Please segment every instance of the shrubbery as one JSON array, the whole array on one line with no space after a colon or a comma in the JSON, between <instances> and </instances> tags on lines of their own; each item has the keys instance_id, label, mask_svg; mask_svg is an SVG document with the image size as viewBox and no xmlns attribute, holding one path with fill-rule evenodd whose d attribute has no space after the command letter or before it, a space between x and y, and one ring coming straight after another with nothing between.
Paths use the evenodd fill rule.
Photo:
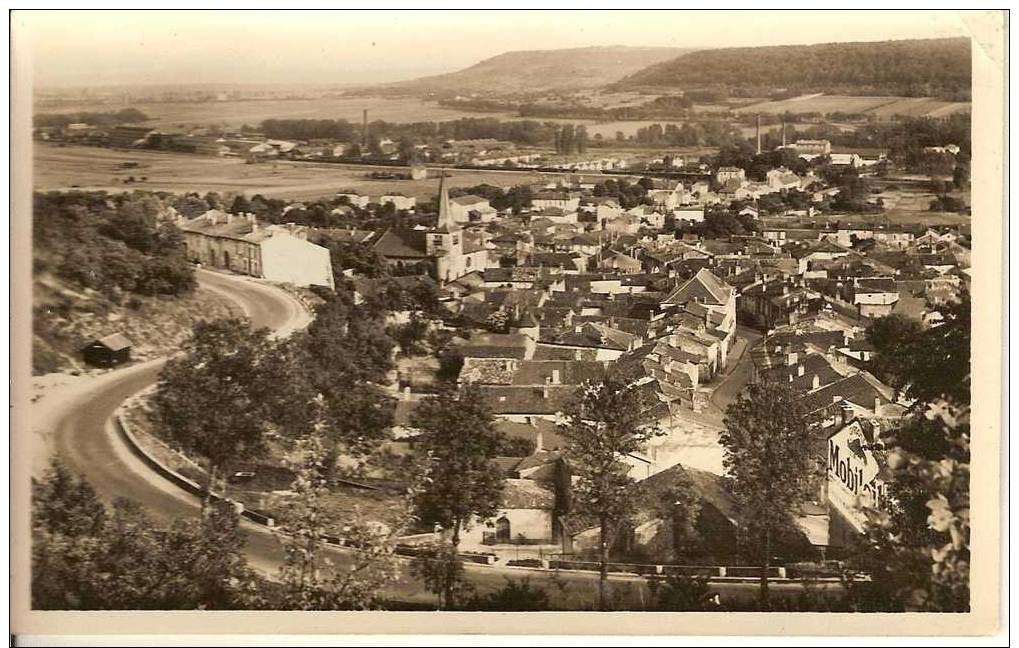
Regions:
<instances>
[{"instance_id":1,"label":"shrubbery","mask_svg":"<svg viewBox=\"0 0 1019 648\"><path fill-rule=\"evenodd\" d=\"M103 192L52 192L35 194L33 217L34 268L38 272L49 271L79 286L98 290L112 297L119 291L147 295L176 295L192 291L195 285L194 272L186 258L183 238L179 230L165 218L166 208L161 198L153 194L141 193L108 195Z\"/></svg>"}]
</instances>

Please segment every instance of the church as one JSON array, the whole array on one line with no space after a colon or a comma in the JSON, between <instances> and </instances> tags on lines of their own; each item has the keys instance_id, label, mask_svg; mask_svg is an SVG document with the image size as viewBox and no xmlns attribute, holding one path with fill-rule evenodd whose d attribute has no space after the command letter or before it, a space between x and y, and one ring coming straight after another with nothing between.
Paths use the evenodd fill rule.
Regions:
<instances>
[{"instance_id":1,"label":"church","mask_svg":"<svg viewBox=\"0 0 1019 648\"><path fill-rule=\"evenodd\" d=\"M456 223L451 211L448 193L442 177L439 190L439 211L435 227L430 229L398 228L387 229L375 243L374 250L384 261L393 275L427 274L444 285L472 272L484 270L489 264L488 250L476 239L465 237L462 228Z\"/></svg>"}]
</instances>

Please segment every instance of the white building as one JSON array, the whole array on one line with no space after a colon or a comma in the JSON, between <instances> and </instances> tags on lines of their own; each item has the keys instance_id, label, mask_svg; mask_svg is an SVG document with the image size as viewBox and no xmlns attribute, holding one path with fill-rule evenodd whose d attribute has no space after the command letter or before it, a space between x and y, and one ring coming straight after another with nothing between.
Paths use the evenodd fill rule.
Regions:
<instances>
[{"instance_id":1,"label":"white building","mask_svg":"<svg viewBox=\"0 0 1019 648\"><path fill-rule=\"evenodd\" d=\"M450 199L449 206L450 214L457 223L487 223L496 219L498 211L492 207L489 200L476 195L466 195Z\"/></svg>"},{"instance_id":2,"label":"white building","mask_svg":"<svg viewBox=\"0 0 1019 648\"><path fill-rule=\"evenodd\" d=\"M306 241L307 228L296 226L264 225L257 222L254 214L233 214L212 210L194 219L177 221L184 236L187 256L191 261L273 281L305 287L313 285L333 287L334 283L329 249Z\"/></svg>"},{"instance_id":3,"label":"white building","mask_svg":"<svg viewBox=\"0 0 1019 648\"><path fill-rule=\"evenodd\" d=\"M380 205L393 204L397 210L412 210L416 205L416 198L405 196L401 194L380 195L379 203Z\"/></svg>"}]
</instances>

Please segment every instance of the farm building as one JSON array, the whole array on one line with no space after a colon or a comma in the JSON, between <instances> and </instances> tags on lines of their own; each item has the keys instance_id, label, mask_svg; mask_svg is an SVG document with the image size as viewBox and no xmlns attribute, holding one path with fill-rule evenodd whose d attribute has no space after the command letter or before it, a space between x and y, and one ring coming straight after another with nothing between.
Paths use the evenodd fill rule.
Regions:
<instances>
[{"instance_id":1,"label":"farm building","mask_svg":"<svg viewBox=\"0 0 1019 648\"><path fill-rule=\"evenodd\" d=\"M102 338L95 339L82 348L83 361L87 364L96 367L108 368L118 366L130 362L132 344L131 340L121 333L115 333Z\"/></svg>"}]
</instances>

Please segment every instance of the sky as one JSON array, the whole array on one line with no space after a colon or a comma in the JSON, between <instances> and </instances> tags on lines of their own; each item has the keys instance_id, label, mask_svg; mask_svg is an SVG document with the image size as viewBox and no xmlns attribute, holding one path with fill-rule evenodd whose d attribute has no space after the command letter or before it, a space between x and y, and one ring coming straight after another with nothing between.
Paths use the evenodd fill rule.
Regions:
<instances>
[{"instance_id":1,"label":"sky","mask_svg":"<svg viewBox=\"0 0 1019 648\"><path fill-rule=\"evenodd\" d=\"M964 22L955 11L632 11L610 10L421 11L407 9L380 11L73 11L15 11L12 31L16 57L27 57L36 87L171 84L362 84L400 80L458 70L505 51L612 45L694 47L728 47L961 36L966 33Z\"/></svg>"}]
</instances>

